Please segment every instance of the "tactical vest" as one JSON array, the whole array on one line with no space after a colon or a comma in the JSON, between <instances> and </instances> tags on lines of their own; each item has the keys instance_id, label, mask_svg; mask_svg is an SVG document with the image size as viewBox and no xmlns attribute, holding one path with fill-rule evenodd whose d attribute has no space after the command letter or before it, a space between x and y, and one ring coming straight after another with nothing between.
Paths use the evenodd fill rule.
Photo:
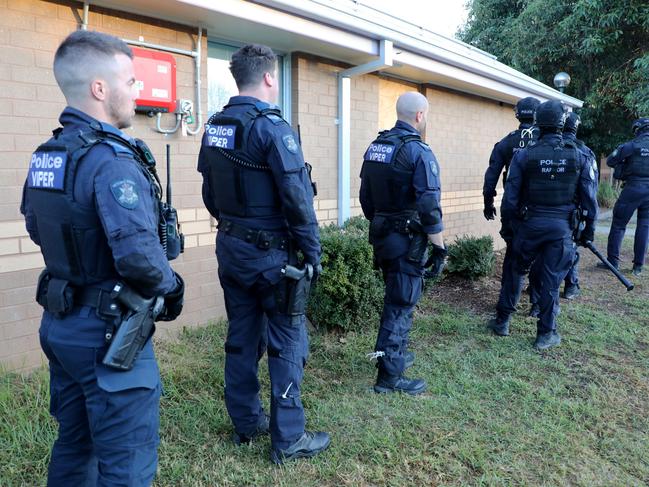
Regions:
<instances>
[{"instance_id":1,"label":"tactical vest","mask_svg":"<svg viewBox=\"0 0 649 487\"><path fill-rule=\"evenodd\" d=\"M569 143L564 145L556 146L541 141L528 146L528 159L524 169L525 175L525 186L524 199L526 205L553 206L567 205L574 202L579 175L578 168L578 154L575 144Z\"/></svg>"},{"instance_id":2,"label":"tactical vest","mask_svg":"<svg viewBox=\"0 0 649 487\"><path fill-rule=\"evenodd\" d=\"M532 126L527 128L520 128L510 133L507 141L509 158L505 160L505 165L503 175L503 187L504 187L507 177L508 170L512 160L516 153L525 148L533 141L537 140L539 136L538 128Z\"/></svg>"},{"instance_id":3,"label":"tactical vest","mask_svg":"<svg viewBox=\"0 0 649 487\"><path fill-rule=\"evenodd\" d=\"M401 213L405 211L416 209L416 199L412 183L414 170L398 163L401 150L408 141L421 141L420 136L413 134L392 134L387 131L379 132L379 137L370 144L364 156L362 171L364 183L369 185L373 205L377 213Z\"/></svg>"},{"instance_id":4,"label":"tactical vest","mask_svg":"<svg viewBox=\"0 0 649 487\"><path fill-rule=\"evenodd\" d=\"M73 286L84 286L117 277L111 251L97 212L95 208L80 205L74 198L74 185L78 169L83 158L91 148L104 140L99 133L91 130L83 133L77 131L65 133L58 129L50 140L40 146L32 156L28 178L25 188L29 202L35 214L41 249L49 273L55 278L69 281Z\"/></svg>"},{"instance_id":5,"label":"tactical vest","mask_svg":"<svg viewBox=\"0 0 649 487\"><path fill-rule=\"evenodd\" d=\"M623 179L631 179L640 178L644 179L649 178L649 133L642 133L633 140L633 152L630 157L627 158L627 161L623 170Z\"/></svg>"},{"instance_id":6,"label":"tactical vest","mask_svg":"<svg viewBox=\"0 0 649 487\"><path fill-rule=\"evenodd\" d=\"M236 115L228 113L228 106L221 112L215 114L208 120L202 144L204 148L210 148L208 160L209 168L208 180L216 209L223 213L240 217L260 217L277 215L281 210L281 200L268 161L253 161L246 151L249 135L256 119L261 116L280 116L280 111L272 108L264 108L251 104L247 111Z\"/></svg>"}]
</instances>

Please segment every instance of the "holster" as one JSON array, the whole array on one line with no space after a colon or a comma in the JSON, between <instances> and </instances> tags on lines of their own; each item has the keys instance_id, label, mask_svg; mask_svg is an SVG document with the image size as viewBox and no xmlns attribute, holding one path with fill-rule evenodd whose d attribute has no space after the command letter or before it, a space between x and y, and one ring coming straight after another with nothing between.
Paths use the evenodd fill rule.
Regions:
<instances>
[{"instance_id":1,"label":"holster","mask_svg":"<svg viewBox=\"0 0 649 487\"><path fill-rule=\"evenodd\" d=\"M427 247L428 238L421 228L421 225L417 223L420 228L418 231L414 231L411 235L410 243L406 257L408 261L416 264L421 263L424 257Z\"/></svg>"},{"instance_id":2,"label":"holster","mask_svg":"<svg viewBox=\"0 0 649 487\"><path fill-rule=\"evenodd\" d=\"M288 264L282 270L283 277L280 281L274 288L274 293L276 305L279 312L294 317L298 317L305 314L309 295L314 273L313 268L311 264L306 264L301 269Z\"/></svg>"}]
</instances>

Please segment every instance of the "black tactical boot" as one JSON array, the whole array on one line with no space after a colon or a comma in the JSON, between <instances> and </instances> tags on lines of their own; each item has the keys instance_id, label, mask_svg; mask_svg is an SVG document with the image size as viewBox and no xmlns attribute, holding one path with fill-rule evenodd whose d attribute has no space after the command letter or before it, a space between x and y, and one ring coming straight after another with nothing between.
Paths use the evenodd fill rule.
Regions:
<instances>
[{"instance_id":1,"label":"black tactical boot","mask_svg":"<svg viewBox=\"0 0 649 487\"><path fill-rule=\"evenodd\" d=\"M534 318L538 318L538 317L540 313L540 306L537 304L539 303L532 303L528 316Z\"/></svg>"},{"instance_id":2,"label":"black tactical boot","mask_svg":"<svg viewBox=\"0 0 649 487\"><path fill-rule=\"evenodd\" d=\"M487 325L487 328L493 331L496 335L501 336L509 336L509 324L510 320L509 317L504 320L498 317L490 320Z\"/></svg>"},{"instance_id":3,"label":"black tactical boot","mask_svg":"<svg viewBox=\"0 0 649 487\"><path fill-rule=\"evenodd\" d=\"M574 284L575 285L571 285L565 286L564 290L563 295L564 298L570 300L577 298L580 294L580 289L578 285Z\"/></svg>"},{"instance_id":4,"label":"black tactical boot","mask_svg":"<svg viewBox=\"0 0 649 487\"><path fill-rule=\"evenodd\" d=\"M632 271L633 275L638 276L642 273L643 267L641 264L633 264L633 268Z\"/></svg>"},{"instance_id":5,"label":"black tactical boot","mask_svg":"<svg viewBox=\"0 0 649 487\"><path fill-rule=\"evenodd\" d=\"M309 458L314 456L325 450L330 445L330 437L328 433L324 432L315 432L305 431L303 435L294 443L284 450L274 449L271 450L271 461L277 465L281 465L286 461L301 458Z\"/></svg>"},{"instance_id":6,"label":"black tactical boot","mask_svg":"<svg viewBox=\"0 0 649 487\"><path fill-rule=\"evenodd\" d=\"M426 382L421 379L410 379L404 376L389 376L379 371L378 377L373 389L377 393L385 393L402 392L411 395L417 395L426 391Z\"/></svg>"},{"instance_id":7,"label":"black tactical boot","mask_svg":"<svg viewBox=\"0 0 649 487\"><path fill-rule=\"evenodd\" d=\"M545 350L559 345L561 341L561 336L555 331L542 334L538 334L534 343L534 348L541 350Z\"/></svg>"},{"instance_id":8,"label":"black tactical boot","mask_svg":"<svg viewBox=\"0 0 649 487\"><path fill-rule=\"evenodd\" d=\"M263 413L259 418L258 424L254 432L248 435L240 434L235 431L232 435L232 440L234 444L238 446L244 444L250 444L254 440L261 436L265 435L269 433L269 426L270 418L267 414Z\"/></svg>"}]
</instances>

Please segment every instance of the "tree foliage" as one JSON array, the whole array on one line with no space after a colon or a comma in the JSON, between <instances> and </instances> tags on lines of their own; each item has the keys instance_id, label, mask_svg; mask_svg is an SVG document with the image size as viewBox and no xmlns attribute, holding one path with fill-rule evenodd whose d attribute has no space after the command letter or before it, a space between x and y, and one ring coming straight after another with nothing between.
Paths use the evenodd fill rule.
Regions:
<instances>
[{"instance_id":1,"label":"tree foliage","mask_svg":"<svg viewBox=\"0 0 649 487\"><path fill-rule=\"evenodd\" d=\"M630 138L630 123L638 116L649 116L649 0L468 0L469 15L466 23L459 33L459 37L466 42L497 56L499 60L549 85L558 71L567 71L573 79L566 92L585 101L585 106L580 113L582 120L580 135L598 154L606 154L622 141Z\"/></svg>"}]
</instances>

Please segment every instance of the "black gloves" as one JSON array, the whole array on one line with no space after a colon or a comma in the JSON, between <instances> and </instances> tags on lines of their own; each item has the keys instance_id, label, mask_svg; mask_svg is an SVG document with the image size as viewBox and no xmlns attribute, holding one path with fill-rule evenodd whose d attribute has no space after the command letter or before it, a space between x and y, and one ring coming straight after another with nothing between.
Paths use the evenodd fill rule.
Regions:
<instances>
[{"instance_id":1,"label":"black gloves","mask_svg":"<svg viewBox=\"0 0 649 487\"><path fill-rule=\"evenodd\" d=\"M436 245L432 243L432 250L430 255L428 259L425 264L426 268L430 267L430 270L426 272L425 277L428 278L436 278L440 276L445 266L445 262L447 254L447 249Z\"/></svg>"},{"instance_id":2,"label":"black gloves","mask_svg":"<svg viewBox=\"0 0 649 487\"><path fill-rule=\"evenodd\" d=\"M484 205L483 214L487 220L494 220L497 213L494 204L493 200L493 196L484 196Z\"/></svg>"},{"instance_id":3,"label":"black gloves","mask_svg":"<svg viewBox=\"0 0 649 487\"><path fill-rule=\"evenodd\" d=\"M185 287L183 279L179 274L175 273L175 275L177 282L177 287L173 292L169 293L164 296L164 307L161 313L157 316L156 321L173 321L179 316L183 308Z\"/></svg>"},{"instance_id":4,"label":"black gloves","mask_svg":"<svg viewBox=\"0 0 649 487\"><path fill-rule=\"evenodd\" d=\"M578 242L581 245L585 247L587 242L592 242L594 239L594 225L591 221L591 223L586 223L585 228L581 232Z\"/></svg>"}]
</instances>

